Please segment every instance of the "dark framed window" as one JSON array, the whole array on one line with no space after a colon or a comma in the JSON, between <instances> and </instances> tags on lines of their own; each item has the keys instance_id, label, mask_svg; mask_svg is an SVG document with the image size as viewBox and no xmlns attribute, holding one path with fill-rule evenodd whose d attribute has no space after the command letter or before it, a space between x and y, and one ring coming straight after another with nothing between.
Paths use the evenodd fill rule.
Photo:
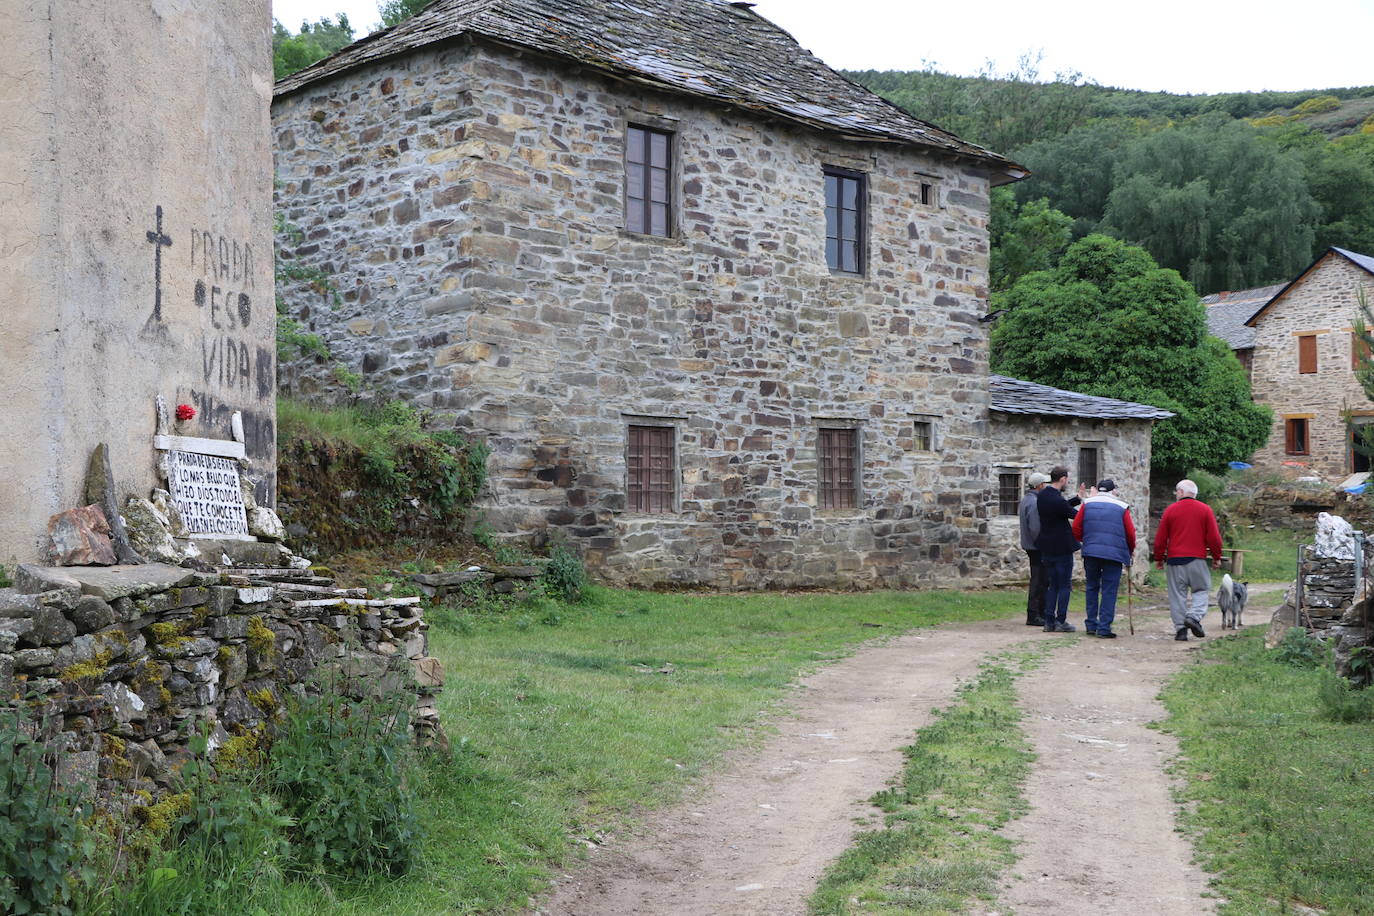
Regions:
<instances>
[{"instance_id":1,"label":"dark framed window","mask_svg":"<svg viewBox=\"0 0 1374 916\"><path fill-rule=\"evenodd\" d=\"M676 428L669 426L629 425L628 430L627 467L627 508L632 511L648 513L670 513L676 511L677 480L675 446Z\"/></svg>"},{"instance_id":2,"label":"dark framed window","mask_svg":"<svg viewBox=\"0 0 1374 916\"><path fill-rule=\"evenodd\" d=\"M935 199L934 186L930 183L926 182L922 182L920 186L920 201L922 205L932 205Z\"/></svg>"},{"instance_id":3,"label":"dark framed window","mask_svg":"<svg viewBox=\"0 0 1374 916\"><path fill-rule=\"evenodd\" d=\"M934 436L933 421L925 420L918 420L913 423L912 449L918 451L929 451L933 450Z\"/></svg>"},{"instance_id":4,"label":"dark framed window","mask_svg":"<svg viewBox=\"0 0 1374 916\"><path fill-rule=\"evenodd\" d=\"M863 173L825 166L826 261L831 270L844 273L862 274L864 269L866 220L866 177Z\"/></svg>"},{"instance_id":5,"label":"dark framed window","mask_svg":"<svg viewBox=\"0 0 1374 916\"><path fill-rule=\"evenodd\" d=\"M626 229L633 232L665 237L671 236L671 219L672 133L642 126L631 125L627 128L625 161L626 179L625 191L626 205Z\"/></svg>"},{"instance_id":6,"label":"dark framed window","mask_svg":"<svg viewBox=\"0 0 1374 916\"><path fill-rule=\"evenodd\" d=\"M1299 335L1298 340L1298 370L1300 374L1311 374L1318 372L1317 339L1316 335Z\"/></svg>"},{"instance_id":7,"label":"dark framed window","mask_svg":"<svg viewBox=\"0 0 1374 916\"><path fill-rule=\"evenodd\" d=\"M858 428L819 428L818 433L818 486L819 508L825 509L844 508L855 508L858 504Z\"/></svg>"},{"instance_id":8,"label":"dark framed window","mask_svg":"<svg viewBox=\"0 0 1374 916\"><path fill-rule=\"evenodd\" d=\"M998 514L1004 516L1017 516L1022 487L1022 475L1018 472L1001 472L998 476Z\"/></svg>"},{"instance_id":9,"label":"dark framed window","mask_svg":"<svg viewBox=\"0 0 1374 916\"><path fill-rule=\"evenodd\" d=\"M1093 487L1100 478L1100 449L1096 447L1089 447L1085 446L1079 448L1078 467L1078 481Z\"/></svg>"},{"instance_id":10,"label":"dark framed window","mask_svg":"<svg viewBox=\"0 0 1374 916\"><path fill-rule=\"evenodd\" d=\"M1309 455L1309 439L1308 418L1285 418L1285 452L1290 455Z\"/></svg>"}]
</instances>

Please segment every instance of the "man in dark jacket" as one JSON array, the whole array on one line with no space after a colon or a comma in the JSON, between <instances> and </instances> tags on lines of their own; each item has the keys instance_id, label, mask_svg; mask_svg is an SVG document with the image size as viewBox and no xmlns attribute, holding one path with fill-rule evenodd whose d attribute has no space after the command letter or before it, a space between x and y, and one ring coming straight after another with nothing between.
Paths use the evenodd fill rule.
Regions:
<instances>
[{"instance_id":1,"label":"man in dark jacket","mask_svg":"<svg viewBox=\"0 0 1374 916\"><path fill-rule=\"evenodd\" d=\"M1046 577L1039 550L1035 545L1040 529L1038 506L1038 494L1049 481L1049 476L1037 472L1029 475L1027 482L1028 490L1018 505L1020 543L1027 556L1030 569L1026 608L1027 612L1026 625L1031 626L1043 626L1046 589Z\"/></svg>"},{"instance_id":2,"label":"man in dark jacket","mask_svg":"<svg viewBox=\"0 0 1374 916\"><path fill-rule=\"evenodd\" d=\"M1070 595L1074 553L1081 547L1073 535L1070 523L1086 490L1085 485L1080 481L1078 495L1069 500L1065 499L1062 492L1068 484L1068 469L1064 466L1056 466L1050 472L1050 482L1036 495L1041 530L1036 542L1047 576L1047 590L1043 626L1045 632L1074 632L1075 628L1066 620Z\"/></svg>"},{"instance_id":3,"label":"man in dark jacket","mask_svg":"<svg viewBox=\"0 0 1374 916\"><path fill-rule=\"evenodd\" d=\"M1209 506L1197 499L1198 487L1193 481L1185 479L1176 484L1175 495L1178 500L1165 509L1157 529L1154 544L1154 558L1158 568L1166 570L1167 594L1177 641L1187 641L1190 630L1198 638L1206 635L1200 623L1207 611L1211 586L1211 577L1206 558L1210 552L1214 568L1220 568L1223 546L1215 514Z\"/></svg>"},{"instance_id":4,"label":"man in dark jacket","mask_svg":"<svg viewBox=\"0 0 1374 916\"><path fill-rule=\"evenodd\" d=\"M1098 482L1092 495L1081 504L1072 524L1073 535L1082 543L1083 564L1085 583L1086 633L1103 638L1117 638L1112 628L1119 585L1123 570L1129 567L1136 540L1136 532L1127 504L1117 496L1115 482L1109 478Z\"/></svg>"}]
</instances>

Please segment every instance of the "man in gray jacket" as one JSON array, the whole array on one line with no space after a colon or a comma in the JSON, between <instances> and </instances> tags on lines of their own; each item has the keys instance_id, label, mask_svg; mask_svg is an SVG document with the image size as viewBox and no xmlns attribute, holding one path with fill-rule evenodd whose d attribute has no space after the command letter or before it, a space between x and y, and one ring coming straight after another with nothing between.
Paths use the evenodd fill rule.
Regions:
<instances>
[{"instance_id":1,"label":"man in gray jacket","mask_svg":"<svg viewBox=\"0 0 1374 916\"><path fill-rule=\"evenodd\" d=\"M1037 494L1049 480L1047 475L1037 472L1029 475L1027 482L1028 491L1019 503L1018 510L1021 548L1026 552L1030 568L1027 602L1027 613L1026 626L1044 626L1043 616L1047 581L1039 550L1034 546L1040 530Z\"/></svg>"}]
</instances>

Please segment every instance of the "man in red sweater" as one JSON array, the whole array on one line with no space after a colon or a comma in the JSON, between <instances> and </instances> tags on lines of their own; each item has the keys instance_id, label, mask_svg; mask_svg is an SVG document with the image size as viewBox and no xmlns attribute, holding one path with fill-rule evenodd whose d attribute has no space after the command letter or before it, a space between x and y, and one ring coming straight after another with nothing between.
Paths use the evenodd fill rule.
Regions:
<instances>
[{"instance_id":1,"label":"man in red sweater","mask_svg":"<svg viewBox=\"0 0 1374 916\"><path fill-rule=\"evenodd\" d=\"M1175 493L1177 500L1165 510L1156 533L1153 553L1157 568L1166 569L1167 591L1176 640L1187 641L1189 631L1199 637L1205 636L1201 622L1206 613L1211 589L1211 578L1206 559L1209 553L1213 559L1213 568L1221 568L1222 542L1216 518L1211 508L1197 499L1198 488L1193 481L1185 479L1176 484Z\"/></svg>"}]
</instances>

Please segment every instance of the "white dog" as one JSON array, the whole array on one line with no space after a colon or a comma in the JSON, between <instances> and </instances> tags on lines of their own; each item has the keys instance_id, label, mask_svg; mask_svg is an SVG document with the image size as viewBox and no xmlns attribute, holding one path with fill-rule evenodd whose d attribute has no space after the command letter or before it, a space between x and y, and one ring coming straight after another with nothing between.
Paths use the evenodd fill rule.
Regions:
<instances>
[{"instance_id":1,"label":"white dog","mask_svg":"<svg viewBox=\"0 0 1374 916\"><path fill-rule=\"evenodd\" d=\"M1248 588L1246 583L1236 583L1228 573L1223 575L1222 582L1217 595L1218 605L1222 615L1222 628L1238 629L1242 626L1241 618L1248 596Z\"/></svg>"}]
</instances>

